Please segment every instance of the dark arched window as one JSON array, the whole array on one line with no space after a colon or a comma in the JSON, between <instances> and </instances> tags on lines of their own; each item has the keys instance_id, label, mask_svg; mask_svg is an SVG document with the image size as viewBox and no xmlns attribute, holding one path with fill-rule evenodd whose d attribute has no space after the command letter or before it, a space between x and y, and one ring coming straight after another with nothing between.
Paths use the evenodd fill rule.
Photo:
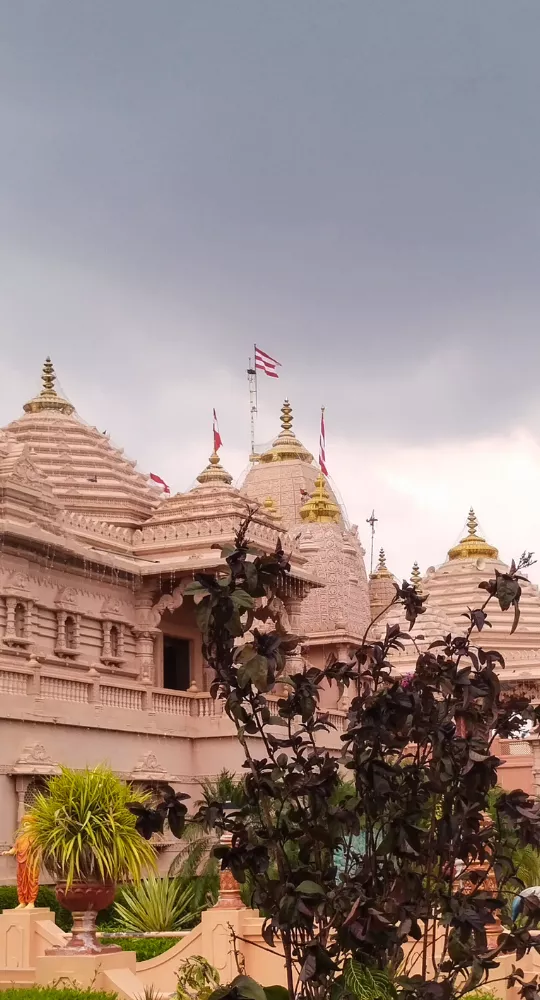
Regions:
<instances>
[{"instance_id":1,"label":"dark arched window","mask_svg":"<svg viewBox=\"0 0 540 1000\"><path fill-rule=\"evenodd\" d=\"M113 658L117 658L120 656L119 631L118 626L112 624L110 631L110 647L111 655Z\"/></svg>"},{"instance_id":2,"label":"dark arched window","mask_svg":"<svg viewBox=\"0 0 540 1000\"><path fill-rule=\"evenodd\" d=\"M65 622L65 645L67 649L71 649L75 648L76 643L76 639L75 622L72 616L67 616Z\"/></svg>"},{"instance_id":3,"label":"dark arched window","mask_svg":"<svg viewBox=\"0 0 540 1000\"><path fill-rule=\"evenodd\" d=\"M14 613L14 623L15 635L18 637L24 637L26 616L25 608L22 603L17 603Z\"/></svg>"}]
</instances>

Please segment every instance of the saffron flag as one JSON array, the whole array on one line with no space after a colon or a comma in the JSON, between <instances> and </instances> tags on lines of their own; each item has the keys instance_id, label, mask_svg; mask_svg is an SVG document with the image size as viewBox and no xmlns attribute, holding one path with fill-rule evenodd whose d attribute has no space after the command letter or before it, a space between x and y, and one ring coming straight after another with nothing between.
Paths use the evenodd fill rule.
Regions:
<instances>
[{"instance_id":1,"label":"saffron flag","mask_svg":"<svg viewBox=\"0 0 540 1000\"><path fill-rule=\"evenodd\" d=\"M170 494L170 490L169 486L165 483L163 479L155 474L151 473L149 477L155 483L162 486L165 494Z\"/></svg>"},{"instance_id":2,"label":"saffron flag","mask_svg":"<svg viewBox=\"0 0 540 1000\"><path fill-rule=\"evenodd\" d=\"M213 409L213 429L214 447L214 451L216 454L221 446L222 448L222 439L220 433L217 418L216 411L217 410Z\"/></svg>"},{"instance_id":3,"label":"saffron flag","mask_svg":"<svg viewBox=\"0 0 540 1000\"><path fill-rule=\"evenodd\" d=\"M279 375L276 369L281 366L280 362L276 361L255 345L255 368L264 372L268 377L278 378Z\"/></svg>"},{"instance_id":4,"label":"saffron flag","mask_svg":"<svg viewBox=\"0 0 540 1000\"><path fill-rule=\"evenodd\" d=\"M326 463L326 449L325 432L324 409L322 406L321 411L320 440L319 459L319 465L322 472L326 477L328 474Z\"/></svg>"}]
</instances>

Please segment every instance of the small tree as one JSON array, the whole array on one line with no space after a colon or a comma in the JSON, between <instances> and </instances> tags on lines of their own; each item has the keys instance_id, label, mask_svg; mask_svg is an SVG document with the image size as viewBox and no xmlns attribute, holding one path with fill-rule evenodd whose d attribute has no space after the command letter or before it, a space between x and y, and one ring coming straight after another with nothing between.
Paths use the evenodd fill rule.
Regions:
<instances>
[{"instance_id":1,"label":"small tree","mask_svg":"<svg viewBox=\"0 0 540 1000\"><path fill-rule=\"evenodd\" d=\"M489 794L496 784L498 761L491 749L494 736L509 737L537 715L526 699L502 694L495 667L505 666L501 655L472 641L488 624L486 608L493 599L519 617L520 570L531 563L530 553L482 586L488 593L482 606L467 610L468 627L465 636L446 635L418 655L415 672L406 679L395 672L390 659L409 638L398 626L387 627L383 638L368 641L369 630L354 658L322 668L308 667L284 677L285 658L299 640L278 630L258 632L257 623L273 621L272 600L279 592L291 567L279 543L273 556L258 556L248 545L249 516L238 533L235 549L224 552L228 572L198 576L189 592L195 597L205 659L215 674L211 690L235 725L244 756L246 804L230 816L218 801L203 804L196 819L202 824L232 833L232 846L220 845L214 852L241 884L248 878L253 886L253 905L267 915L262 932L269 948L279 941L284 951L289 996L316 999L372 995L441 1000L459 997L484 983L503 953L515 953L518 959L540 942L532 932L540 917L533 904L519 926L512 922L507 902L509 888L520 891L514 864L498 834L498 823L512 823L517 844L540 847L540 804L521 791L499 795L494 805L496 822L486 820ZM319 735L332 727L327 715L319 711L321 686L328 684L354 690L341 754L322 748ZM425 599L407 582L397 588L392 604L401 604L411 628L424 609ZM498 913L505 927L494 946L487 939ZM254 984L235 983L231 995L253 997ZM412 971L402 965L412 946L418 958ZM514 977L529 1000L532 992L518 969ZM287 691L276 699L272 692L277 682ZM239 647L237 640L250 632L252 639Z\"/></svg>"}]
</instances>

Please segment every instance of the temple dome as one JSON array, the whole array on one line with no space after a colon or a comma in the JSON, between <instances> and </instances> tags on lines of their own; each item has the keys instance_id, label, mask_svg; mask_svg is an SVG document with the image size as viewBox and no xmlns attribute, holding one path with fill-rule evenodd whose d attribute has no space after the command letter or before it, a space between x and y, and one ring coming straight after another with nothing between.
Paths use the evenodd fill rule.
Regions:
<instances>
[{"instance_id":1,"label":"temple dome","mask_svg":"<svg viewBox=\"0 0 540 1000\"><path fill-rule=\"evenodd\" d=\"M23 416L9 424L6 430L28 448L27 452L35 466L45 477L66 510L88 515L113 524L133 527L147 519L159 502L160 493L123 453L112 445L106 435L84 423L76 413L72 404L58 393L55 387L56 376L51 361L47 357L42 374L43 390L25 404Z\"/></svg>"},{"instance_id":2,"label":"temple dome","mask_svg":"<svg viewBox=\"0 0 540 1000\"><path fill-rule=\"evenodd\" d=\"M320 474L320 469L315 463L312 455L297 438L292 428L293 420L292 407L286 399L281 410L281 430L271 446L267 451L253 459L251 467L241 487L242 492L251 498L263 503L269 498L275 503L285 526L291 529L302 522L302 509L314 493ZM328 494L328 499L337 509L338 524L345 524L341 508L327 480L324 480L324 486Z\"/></svg>"},{"instance_id":3,"label":"temple dome","mask_svg":"<svg viewBox=\"0 0 540 1000\"><path fill-rule=\"evenodd\" d=\"M437 568L431 567L423 579L423 587L428 595L427 606L442 608L449 620L453 622L453 631L462 631L465 620L462 616L466 609L480 607L486 598L486 592L478 589L482 581L494 578L496 570L506 573L508 566L500 559L498 550L477 533L478 524L474 511L470 510L467 521L468 534L449 551L447 560ZM494 598L490 603L486 611L493 628L489 630L489 641L492 646L495 641L498 647L514 646L519 634L519 644L540 647L540 595L537 587L528 582L522 583L522 596L520 602L521 615L517 632L511 637L512 611L503 612Z\"/></svg>"}]
</instances>

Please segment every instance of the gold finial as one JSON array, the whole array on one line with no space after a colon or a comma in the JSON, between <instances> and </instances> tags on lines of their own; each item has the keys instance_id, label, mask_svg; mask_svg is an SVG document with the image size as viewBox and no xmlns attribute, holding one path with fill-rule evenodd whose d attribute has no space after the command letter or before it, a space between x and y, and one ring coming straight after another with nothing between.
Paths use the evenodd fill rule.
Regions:
<instances>
[{"instance_id":1,"label":"gold finial","mask_svg":"<svg viewBox=\"0 0 540 1000\"><path fill-rule=\"evenodd\" d=\"M385 551L382 547L379 553L379 557L377 566L375 572L370 575L372 579L388 578L393 579L392 575L387 567Z\"/></svg>"},{"instance_id":2,"label":"gold finial","mask_svg":"<svg viewBox=\"0 0 540 1000\"><path fill-rule=\"evenodd\" d=\"M56 379L56 375L50 357L47 357L43 366L41 378L43 384L43 388L38 396L35 397L25 404L23 408L25 412L35 413L45 410L55 410L69 415L74 412L74 407L66 400L59 396L54 386Z\"/></svg>"},{"instance_id":3,"label":"gold finial","mask_svg":"<svg viewBox=\"0 0 540 1000\"><path fill-rule=\"evenodd\" d=\"M321 472L317 478L313 493L310 499L300 510L300 515L303 521L323 523L338 523L341 517L340 510L337 504L331 500L326 487L324 477Z\"/></svg>"},{"instance_id":4,"label":"gold finial","mask_svg":"<svg viewBox=\"0 0 540 1000\"><path fill-rule=\"evenodd\" d=\"M276 461L299 460L308 463L313 463L313 457L297 438L292 428L293 421L292 408L288 399L285 399L281 411L281 424L282 430L268 451L259 456L257 460L263 463L268 463Z\"/></svg>"},{"instance_id":5,"label":"gold finial","mask_svg":"<svg viewBox=\"0 0 540 1000\"><path fill-rule=\"evenodd\" d=\"M292 412L292 408L288 399L285 399L283 405L281 409L281 425L283 430L287 432L291 431L293 420Z\"/></svg>"},{"instance_id":6,"label":"gold finial","mask_svg":"<svg viewBox=\"0 0 540 1000\"><path fill-rule=\"evenodd\" d=\"M478 521L474 511L471 506L467 519L467 526L470 536L476 535L476 530L478 526Z\"/></svg>"},{"instance_id":7,"label":"gold finial","mask_svg":"<svg viewBox=\"0 0 540 1000\"><path fill-rule=\"evenodd\" d=\"M232 481L231 475L221 466L218 454L214 451L210 457L208 466L197 477L197 481L202 485L211 484L223 484L230 485Z\"/></svg>"},{"instance_id":8,"label":"gold finial","mask_svg":"<svg viewBox=\"0 0 540 1000\"><path fill-rule=\"evenodd\" d=\"M263 503L263 509L266 514L273 519L279 519L280 515L276 504L273 498L268 496Z\"/></svg>"},{"instance_id":9,"label":"gold finial","mask_svg":"<svg viewBox=\"0 0 540 1000\"><path fill-rule=\"evenodd\" d=\"M410 580L411 584L413 585L417 592L421 592L422 580L422 576L420 571L419 566L417 561L415 561L412 568Z\"/></svg>"},{"instance_id":10,"label":"gold finial","mask_svg":"<svg viewBox=\"0 0 540 1000\"><path fill-rule=\"evenodd\" d=\"M459 543L448 552L448 556L449 560L486 558L491 559L497 559L499 555L498 551L495 547L490 545L485 539L477 534L478 522L476 515L471 506L467 519L467 523L468 535L461 539Z\"/></svg>"}]
</instances>

